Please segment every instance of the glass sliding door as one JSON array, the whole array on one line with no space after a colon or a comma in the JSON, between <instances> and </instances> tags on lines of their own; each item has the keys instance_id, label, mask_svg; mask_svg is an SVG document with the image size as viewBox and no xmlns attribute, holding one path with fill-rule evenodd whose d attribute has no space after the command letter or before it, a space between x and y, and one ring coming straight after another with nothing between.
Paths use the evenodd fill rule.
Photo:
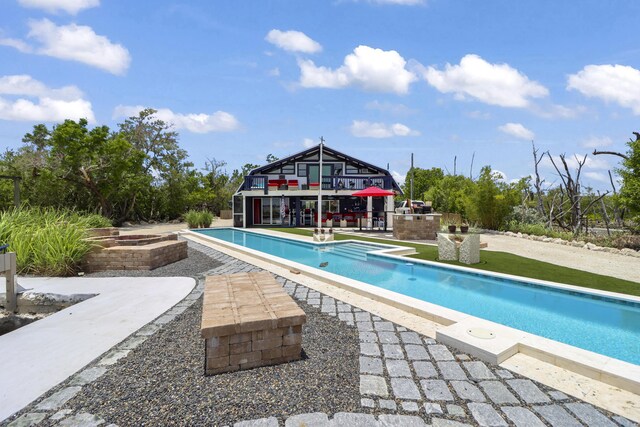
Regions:
<instances>
[{"instance_id":1,"label":"glass sliding door","mask_svg":"<svg viewBox=\"0 0 640 427\"><path fill-rule=\"evenodd\" d=\"M271 217L272 213L271 206L271 198L262 198L262 222L260 222L264 225L271 225Z\"/></svg>"},{"instance_id":2,"label":"glass sliding door","mask_svg":"<svg viewBox=\"0 0 640 427\"><path fill-rule=\"evenodd\" d=\"M289 198L275 197L271 198L261 198L258 204L260 208L260 222L255 223L261 225L289 225L289 216L290 212L289 203Z\"/></svg>"}]
</instances>

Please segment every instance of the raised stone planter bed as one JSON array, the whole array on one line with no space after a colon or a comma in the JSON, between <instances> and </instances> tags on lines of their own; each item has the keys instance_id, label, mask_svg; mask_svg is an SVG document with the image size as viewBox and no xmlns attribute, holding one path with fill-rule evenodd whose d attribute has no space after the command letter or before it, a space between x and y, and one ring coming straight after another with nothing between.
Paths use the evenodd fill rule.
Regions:
<instances>
[{"instance_id":1,"label":"raised stone planter bed","mask_svg":"<svg viewBox=\"0 0 640 427\"><path fill-rule=\"evenodd\" d=\"M306 314L283 289L267 271L258 273L243 273L207 277L204 290L201 335L205 340L205 373L209 375L289 362L300 359L302 350L302 326L306 321Z\"/></svg>"},{"instance_id":2,"label":"raised stone planter bed","mask_svg":"<svg viewBox=\"0 0 640 427\"><path fill-rule=\"evenodd\" d=\"M110 234L89 238L98 245L84 259L84 271L88 273L110 270L151 270L187 258L187 241L178 241L176 234L160 235L131 235L121 236L110 231Z\"/></svg>"}]
</instances>

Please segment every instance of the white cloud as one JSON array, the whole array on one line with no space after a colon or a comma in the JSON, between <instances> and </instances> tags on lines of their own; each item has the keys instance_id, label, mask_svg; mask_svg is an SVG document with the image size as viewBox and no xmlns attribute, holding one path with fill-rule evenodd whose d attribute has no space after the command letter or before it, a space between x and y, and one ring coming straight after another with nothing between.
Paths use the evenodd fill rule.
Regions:
<instances>
[{"instance_id":1,"label":"white cloud","mask_svg":"<svg viewBox=\"0 0 640 427\"><path fill-rule=\"evenodd\" d=\"M611 145L614 143L610 137L597 137L593 136L584 140L581 145L586 148L592 148L596 149L599 148L603 148Z\"/></svg>"},{"instance_id":2,"label":"white cloud","mask_svg":"<svg viewBox=\"0 0 640 427\"><path fill-rule=\"evenodd\" d=\"M585 172L585 176L591 179L596 181L610 183L608 175L601 172Z\"/></svg>"},{"instance_id":3,"label":"white cloud","mask_svg":"<svg viewBox=\"0 0 640 427\"><path fill-rule=\"evenodd\" d=\"M112 43L107 37L96 34L91 27L72 24L64 26L57 26L48 19L32 20L29 23L30 30L27 37L38 41L40 46L32 46L21 40L4 38L0 40L0 45L13 47L25 53L34 53L66 60L78 61L107 71L114 74L121 75L128 69L131 59L128 50L121 45Z\"/></svg>"},{"instance_id":4,"label":"white cloud","mask_svg":"<svg viewBox=\"0 0 640 427\"><path fill-rule=\"evenodd\" d=\"M468 117L476 119L481 119L485 120L491 118L491 114L490 113L477 110L466 113Z\"/></svg>"},{"instance_id":5,"label":"white cloud","mask_svg":"<svg viewBox=\"0 0 640 427\"><path fill-rule=\"evenodd\" d=\"M640 70L634 68L629 66L617 65L586 65L579 73L568 76L568 82L567 89L571 89L576 90L588 97L594 97L599 98L607 102L614 102L625 108L630 108L635 115L640 115Z\"/></svg>"},{"instance_id":6,"label":"white cloud","mask_svg":"<svg viewBox=\"0 0 640 427\"><path fill-rule=\"evenodd\" d=\"M96 122L91 103L83 98L82 92L76 86L67 86L57 89L52 89L28 75L12 75L0 77L0 120L43 122L57 122L69 119L77 120L84 117L90 122ZM34 100L25 98L35 98Z\"/></svg>"},{"instance_id":7,"label":"white cloud","mask_svg":"<svg viewBox=\"0 0 640 427\"><path fill-rule=\"evenodd\" d=\"M269 32L265 38L265 40L284 50L292 52L315 53L322 51L322 46L318 43L303 33L298 31L282 31L274 29Z\"/></svg>"},{"instance_id":8,"label":"white cloud","mask_svg":"<svg viewBox=\"0 0 640 427\"><path fill-rule=\"evenodd\" d=\"M531 111L537 115L544 118L553 119L572 119L577 117L583 114L587 111L586 107L581 105L570 107L565 106L556 104L551 104L549 105L540 106L534 105L531 106Z\"/></svg>"},{"instance_id":9,"label":"white cloud","mask_svg":"<svg viewBox=\"0 0 640 427\"><path fill-rule=\"evenodd\" d=\"M401 187L404 183L406 179L406 174L404 174L404 175L394 170L395 171L391 171L391 174L392 176Z\"/></svg>"},{"instance_id":10,"label":"white cloud","mask_svg":"<svg viewBox=\"0 0 640 427\"><path fill-rule=\"evenodd\" d=\"M535 136L534 132L528 129L519 123L507 123L497 128L502 132L520 139L533 140Z\"/></svg>"},{"instance_id":11,"label":"white cloud","mask_svg":"<svg viewBox=\"0 0 640 427\"><path fill-rule=\"evenodd\" d=\"M56 13L59 11L63 11L73 15L75 15L82 10L99 6L101 0L19 0L19 4L24 7L44 10L50 13Z\"/></svg>"},{"instance_id":12,"label":"white cloud","mask_svg":"<svg viewBox=\"0 0 640 427\"><path fill-rule=\"evenodd\" d=\"M583 172L587 170L607 170L611 168L611 165L601 156L588 156L583 167ZM566 155L565 159L569 168L572 173L576 171L578 167L578 160L582 161L585 154L576 154L570 155ZM556 171L548 157L548 156L544 156L540 165ZM557 166L564 172L563 164L559 156L552 156Z\"/></svg>"},{"instance_id":13,"label":"white cloud","mask_svg":"<svg viewBox=\"0 0 640 427\"><path fill-rule=\"evenodd\" d=\"M309 138L304 138L303 142L303 146L306 148L310 148L316 145L316 143L313 139Z\"/></svg>"},{"instance_id":14,"label":"white cloud","mask_svg":"<svg viewBox=\"0 0 640 427\"><path fill-rule=\"evenodd\" d=\"M492 169L491 172L492 175L497 175L501 181L507 181L507 175L503 172L499 170L495 169Z\"/></svg>"},{"instance_id":15,"label":"white cloud","mask_svg":"<svg viewBox=\"0 0 640 427\"><path fill-rule=\"evenodd\" d=\"M48 97L66 100L72 100L80 98L84 95L81 90L75 86L67 86L57 89L48 88L44 83L34 79L28 75L9 75L0 77L0 95L23 95L33 97Z\"/></svg>"},{"instance_id":16,"label":"white cloud","mask_svg":"<svg viewBox=\"0 0 640 427\"><path fill-rule=\"evenodd\" d=\"M379 100L374 100L365 104L365 108L371 110L377 110L385 113L389 113L395 115L407 115L415 113L415 111L403 104L398 103L382 102L377 101Z\"/></svg>"},{"instance_id":17,"label":"white cloud","mask_svg":"<svg viewBox=\"0 0 640 427\"><path fill-rule=\"evenodd\" d=\"M162 108L157 110L155 116L159 119L171 124L177 129L185 129L194 133L227 132L233 131L239 129L239 122L232 114L222 111L218 111L211 114L206 114L202 113L196 114L187 114L175 113L169 109ZM137 116L139 112L146 107L140 106L129 106L119 105L114 109L113 118L124 117Z\"/></svg>"},{"instance_id":18,"label":"white cloud","mask_svg":"<svg viewBox=\"0 0 640 427\"><path fill-rule=\"evenodd\" d=\"M298 64L301 70L300 85L307 88L319 87L324 88L342 88L350 86L358 86L367 91L390 92L398 94L408 94L410 84L416 80L415 74L405 68L407 63L399 53L393 50L385 51L361 45L354 49L353 53L346 56L343 65L335 70L325 67L317 67L312 60L299 60Z\"/></svg>"},{"instance_id":19,"label":"white cloud","mask_svg":"<svg viewBox=\"0 0 640 427\"><path fill-rule=\"evenodd\" d=\"M12 47L23 53L33 53L33 48L28 44L22 40L11 38L0 38L0 45Z\"/></svg>"},{"instance_id":20,"label":"white cloud","mask_svg":"<svg viewBox=\"0 0 640 427\"><path fill-rule=\"evenodd\" d=\"M420 133L411 129L403 124L397 123L389 125L382 123L376 122L360 121L354 120L350 128L351 134L356 137L377 138L388 138L396 136L415 136L420 135Z\"/></svg>"},{"instance_id":21,"label":"white cloud","mask_svg":"<svg viewBox=\"0 0 640 427\"><path fill-rule=\"evenodd\" d=\"M280 76L280 71L278 67L269 70L268 74L273 77L277 77Z\"/></svg>"},{"instance_id":22,"label":"white cloud","mask_svg":"<svg viewBox=\"0 0 640 427\"><path fill-rule=\"evenodd\" d=\"M429 66L422 74L428 83L443 93L454 93L457 99L465 99L471 97L488 104L509 107L521 108L530 106L530 98L540 98L548 95L548 90L538 82L529 80L527 76L507 64L491 64L477 55L469 54L462 58L459 65L446 64L444 72Z\"/></svg>"}]
</instances>

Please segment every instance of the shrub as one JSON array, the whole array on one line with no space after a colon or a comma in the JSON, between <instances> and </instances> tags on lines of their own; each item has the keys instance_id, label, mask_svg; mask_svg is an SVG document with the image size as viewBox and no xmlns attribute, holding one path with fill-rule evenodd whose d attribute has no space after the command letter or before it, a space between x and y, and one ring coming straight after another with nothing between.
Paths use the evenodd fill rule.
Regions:
<instances>
[{"instance_id":1,"label":"shrub","mask_svg":"<svg viewBox=\"0 0 640 427\"><path fill-rule=\"evenodd\" d=\"M207 211L200 211L199 214L199 226L205 228L209 228L213 220L214 216L211 212Z\"/></svg>"},{"instance_id":2,"label":"shrub","mask_svg":"<svg viewBox=\"0 0 640 427\"><path fill-rule=\"evenodd\" d=\"M9 250L16 252L18 273L23 274L61 276L74 275L83 259L93 244L86 240L88 228L110 225L109 221L102 218L98 215L85 215L67 210L59 210L51 208L16 208L0 213L0 242L9 243Z\"/></svg>"},{"instance_id":3,"label":"shrub","mask_svg":"<svg viewBox=\"0 0 640 427\"><path fill-rule=\"evenodd\" d=\"M573 233L562 231L557 231L551 228L546 227L544 224L540 223L529 224L516 221L517 220L511 220L504 227L505 231L518 232L525 234L540 236L545 236L553 238L559 238L570 241L573 240Z\"/></svg>"},{"instance_id":4,"label":"shrub","mask_svg":"<svg viewBox=\"0 0 640 427\"><path fill-rule=\"evenodd\" d=\"M209 227L213 220L213 214L209 212L204 210L203 211L189 210L184 216L185 221L188 223L189 228L196 228Z\"/></svg>"},{"instance_id":5,"label":"shrub","mask_svg":"<svg viewBox=\"0 0 640 427\"><path fill-rule=\"evenodd\" d=\"M511 212L507 218L507 221L515 221L522 224L544 224L546 221L544 217L538 213L537 209L531 207L519 205L514 207Z\"/></svg>"}]
</instances>

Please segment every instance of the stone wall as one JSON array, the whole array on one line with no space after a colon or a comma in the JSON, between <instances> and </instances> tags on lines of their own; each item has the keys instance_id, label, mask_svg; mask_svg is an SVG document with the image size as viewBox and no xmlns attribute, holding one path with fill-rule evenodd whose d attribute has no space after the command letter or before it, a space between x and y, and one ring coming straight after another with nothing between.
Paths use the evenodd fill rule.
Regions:
<instances>
[{"instance_id":1,"label":"stone wall","mask_svg":"<svg viewBox=\"0 0 640 427\"><path fill-rule=\"evenodd\" d=\"M393 216L393 232L394 238L401 240L435 240L440 228L440 214L429 214L403 215L397 214Z\"/></svg>"},{"instance_id":2,"label":"stone wall","mask_svg":"<svg viewBox=\"0 0 640 427\"><path fill-rule=\"evenodd\" d=\"M297 325L284 328L266 329L256 331L209 338L206 342L206 366L205 370L207 375L217 374L288 362L300 359L302 347L302 325Z\"/></svg>"}]
</instances>

